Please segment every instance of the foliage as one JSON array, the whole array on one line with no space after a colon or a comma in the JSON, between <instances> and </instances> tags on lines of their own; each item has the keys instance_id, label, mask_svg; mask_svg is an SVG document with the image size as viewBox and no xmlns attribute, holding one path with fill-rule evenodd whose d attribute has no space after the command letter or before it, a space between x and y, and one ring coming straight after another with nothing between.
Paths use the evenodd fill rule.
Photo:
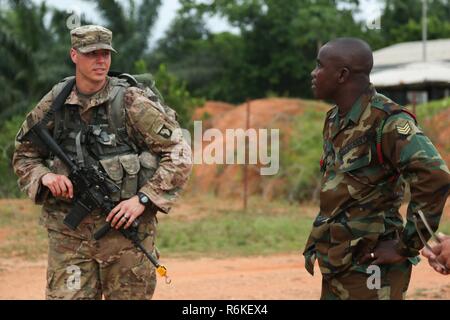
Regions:
<instances>
[{"instance_id":1,"label":"foliage","mask_svg":"<svg viewBox=\"0 0 450 320\"><path fill-rule=\"evenodd\" d=\"M140 1L138 6L134 0L129 0L127 7L119 1L103 0L96 0L98 10L106 22L105 27L109 28L113 33L113 45L119 54L113 56L111 69L131 73L135 73L139 71L135 69L135 61L140 60L148 48L148 41L151 35L152 30L158 16L158 11L161 4L161 0L146 0Z\"/></svg>"},{"instance_id":2,"label":"foliage","mask_svg":"<svg viewBox=\"0 0 450 320\"><path fill-rule=\"evenodd\" d=\"M367 37L371 39L371 43L374 49L385 47L399 42L414 41L422 40L422 0L383 0L384 7L381 18L381 30L367 30ZM428 10L427 14L428 24L428 39L450 38L450 6L448 0L428 0Z\"/></svg>"},{"instance_id":3,"label":"foliage","mask_svg":"<svg viewBox=\"0 0 450 320\"><path fill-rule=\"evenodd\" d=\"M0 185L0 198L12 198L19 197L22 195L18 187L17 182L17 178L13 172L11 163L14 146L15 136L18 130L24 119L24 116L20 115L17 115L9 121L5 122L0 133L0 175L2 178L2 182Z\"/></svg>"},{"instance_id":4,"label":"foliage","mask_svg":"<svg viewBox=\"0 0 450 320\"><path fill-rule=\"evenodd\" d=\"M320 178L320 169L319 162L322 155L322 132L324 117L324 113L309 107L304 114L298 116L294 119L293 130L291 134L288 147L281 152L281 160L282 176L286 178L290 187L286 188L289 190L288 199L292 201L317 200L317 195Z\"/></svg>"},{"instance_id":5,"label":"foliage","mask_svg":"<svg viewBox=\"0 0 450 320\"><path fill-rule=\"evenodd\" d=\"M68 32L63 32L57 22L56 16L62 17L62 12L50 10L44 2L39 6L30 1L10 1L10 9L0 11L0 54L2 58L0 64L0 82L2 89L0 96L3 106L0 116L0 122L10 119L13 115L25 112L32 103L50 89L50 81L54 82L68 74L71 68L68 59L64 60L59 58L60 63L54 63L57 56L61 57L63 53L67 56L67 49L61 44L69 41ZM45 24L45 18L53 12L54 13L49 23Z\"/></svg>"},{"instance_id":6,"label":"foliage","mask_svg":"<svg viewBox=\"0 0 450 320\"><path fill-rule=\"evenodd\" d=\"M430 118L444 110L447 110L450 106L450 98L440 100L418 105L416 107L416 113L417 117L421 122L423 118L424 119ZM408 107L411 109L411 106Z\"/></svg>"},{"instance_id":7,"label":"foliage","mask_svg":"<svg viewBox=\"0 0 450 320\"><path fill-rule=\"evenodd\" d=\"M226 1L216 1L206 4L202 1L194 1L184 0L179 13L179 19L195 21L202 32L193 33L180 30L180 24L174 23L160 44L162 49L166 48L165 43L171 43L175 33L178 48L187 47L191 50L184 50L174 57L174 51L158 50L158 58L166 61L169 69L181 78L187 81L189 89L210 99L217 99L235 103L244 101L248 98L260 98L274 93L279 96L298 96L307 97L311 95L309 87L310 73L313 68L318 46L333 37L352 33L356 35L361 27L354 21L351 13L355 6L348 9L338 9L335 1L317 1L307 0L285 1L266 0ZM231 25L239 29L240 34L236 35L228 33L212 34L205 31L202 17L217 15L226 18ZM352 4L358 1L344 1Z\"/></svg>"},{"instance_id":8,"label":"foliage","mask_svg":"<svg viewBox=\"0 0 450 320\"><path fill-rule=\"evenodd\" d=\"M186 88L186 84L177 79L177 78L168 72L164 64L160 65L158 72L155 75L156 86L164 98L164 102L171 107L177 112L179 124L182 128L191 129L192 123L192 115L195 107L203 104L202 99L192 97L188 90Z\"/></svg>"}]
</instances>

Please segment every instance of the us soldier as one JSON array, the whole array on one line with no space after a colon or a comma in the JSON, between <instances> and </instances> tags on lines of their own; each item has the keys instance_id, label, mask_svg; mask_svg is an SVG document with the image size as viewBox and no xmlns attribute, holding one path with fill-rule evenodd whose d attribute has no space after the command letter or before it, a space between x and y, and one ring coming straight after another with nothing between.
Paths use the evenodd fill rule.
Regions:
<instances>
[{"instance_id":1,"label":"us soldier","mask_svg":"<svg viewBox=\"0 0 450 320\"><path fill-rule=\"evenodd\" d=\"M191 149L178 132L179 126L175 119L165 112L160 103L150 100L147 92L136 87L128 85L127 81L107 75L111 64L112 32L102 26L88 25L71 30L71 44L70 56L76 67L75 83L64 105L47 126L60 146L81 165L94 165L103 170L122 189L114 197L118 204L109 214L106 219L114 228L129 227L138 216L140 221L139 231L147 236L142 243L149 252L155 252L156 214L158 210L167 214L186 182L191 170ZM27 116L17 136L13 164L21 189L37 204L43 204L40 222L47 228L49 243L46 298L51 299L109 299L151 299L156 285L155 269L139 250L118 232L112 231L99 241L93 240L93 233L105 224L105 218L97 209L89 214L74 232L63 224L63 219L71 207L74 196L74 188L68 177L68 170L57 157L44 154L28 142L21 139L32 126L41 120L48 111L54 99L70 79L66 79L53 87Z\"/></svg>"},{"instance_id":2,"label":"us soldier","mask_svg":"<svg viewBox=\"0 0 450 320\"><path fill-rule=\"evenodd\" d=\"M314 263L317 258L323 276L321 299L404 299L410 280L412 265L418 262L419 250L423 247L415 228L413 215L421 208L433 230L437 229L450 186L450 176L448 168L429 139L423 133L412 114L388 98L376 92L369 78L373 63L372 51L368 44L361 40L353 38L340 38L326 44L319 50L316 67L312 72L312 89L316 98L332 100L336 105L327 113L323 133L323 155L321 161L322 180L320 198L320 208L304 251L306 269L313 275ZM407 212L407 222L405 227L399 210L404 194L405 180L409 182L412 197ZM420 231L425 226L419 222ZM368 269L370 264L378 267Z\"/></svg>"}]
</instances>

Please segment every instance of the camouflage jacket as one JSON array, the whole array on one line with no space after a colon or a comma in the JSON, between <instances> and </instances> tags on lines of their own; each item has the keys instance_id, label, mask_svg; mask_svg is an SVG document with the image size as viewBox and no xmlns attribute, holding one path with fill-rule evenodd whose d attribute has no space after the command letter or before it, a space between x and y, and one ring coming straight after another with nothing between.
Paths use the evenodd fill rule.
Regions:
<instances>
[{"instance_id":1,"label":"camouflage jacket","mask_svg":"<svg viewBox=\"0 0 450 320\"><path fill-rule=\"evenodd\" d=\"M450 176L448 168L431 142L424 134L411 115L401 111L401 107L386 97L376 92L372 84L354 104L344 118L340 119L337 105L327 113L323 134L324 141L321 167L322 177L320 199L320 211L315 221L304 252L306 269L312 274L316 257L323 275L337 273L350 269L357 270L357 259L373 250L379 240L399 239L399 244L395 249L401 254L408 257L415 257L423 246L417 234L413 220L412 214L421 208L433 230L437 229L450 188ZM407 222L405 227L399 211L404 195L406 181L410 185L411 198L407 211ZM376 139L380 139L382 152L385 164L380 163Z\"/></svg>"},{"instance_id":2,"label":"camouflage jacket","mask_svg":"<svg viewBox=\"0 0 450 320\"><path fill-rule=\"evenodd\" d=\"M128 136L141 151L149 151L160 159L159 164L154 175L138 190L149 196L152 202L162 211L168 213L189 177L192 166L190 159L191 155L191 149L182 136L178 123L152 105L155 103L148 99L140 88L128 87L125 92L123 105L125 110L125 125ZM49 190L41 185L41 177L47 173L53 171L48 165L47 159L32 145L27 142L19 143L19 138L23 135L35 124L41 120L50 107L55 96L52 89L27 116L16 138L16 146L13 158L13 168L18 177L19 187L37 204L46 204L49 197ZM92 117L93 109L108 102L113 86L109 77L104 88L89 98L79 96L75 85L65 103L79 106L80 117L88 123ZM51 120L48 124L48 129L52 132L55 123ZM161 135L161 128L166 128L165 132Z\"/></svg>"}]
</instances>

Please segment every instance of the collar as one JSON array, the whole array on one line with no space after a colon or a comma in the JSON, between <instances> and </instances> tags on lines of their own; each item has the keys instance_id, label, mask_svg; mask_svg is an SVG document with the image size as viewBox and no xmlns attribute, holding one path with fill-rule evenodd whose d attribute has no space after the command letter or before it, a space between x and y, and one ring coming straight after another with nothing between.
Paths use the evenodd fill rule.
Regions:
<instances>
[{"instance_id":1,"label":"collar","mask_svg":"<svg viewBox=\"0 0 450 320\"><path fill-rule=\"evenodd\" d=\"M65 104L77 105L81 106L84 112L94 107L102 104L109 100L110 96L111 88L111 82L108 76L104 87L100 90L87 99L80 97L75 84L71 92L65 102Z\"/></svg>"},{"instance_id":2,"label":"collar","mask_svg":"<svg viewBox=\"0 0 450 320\"><path fill-rule=\"evenodd\" d=\"M372 98L376 93L376 91L372 83L364 91L361 95L355 102L352 106L350 110L346 115L344 119L343 126L344 127L348 125L349 121L353 121L353 124L357 124L359 121L362 114L369 105Z\"/></svg>"}]
</instances>

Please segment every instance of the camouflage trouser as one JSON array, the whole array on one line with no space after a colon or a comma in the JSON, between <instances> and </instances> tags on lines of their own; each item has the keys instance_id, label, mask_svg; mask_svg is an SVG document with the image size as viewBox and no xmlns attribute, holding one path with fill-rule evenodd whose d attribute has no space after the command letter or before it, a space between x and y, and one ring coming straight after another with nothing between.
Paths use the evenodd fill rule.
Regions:
<instances>
[{"instance_id":1,"label":"camouflage trouser","mask_svg":"<svg viewBox=\"0 0 450 320\"><path fill-rule=\"evenodd\" d=\"M366 273L359 271L351 271L332 276L324 275L322 281L322 287L321 300L401 300L405 299L406 292L408 288L410 280L412 268L411 262L407 260L405 262L391 265L380 265L378 287L375 280L376 272Z\"/></svg>"},{"instance_id":2,"label":"camouflage trouser","mask_svg":"<svg viewBox=\"0 0 450 320\"><path fill-rule=\"evenodd\" d=\"M93 240L84 240L71 234L48 229L49 245L46 298L51 299L106 299L151 299L156 288L156 274L153 266L141 252L134 248L133 244L116 231L109 232L105 237L98 241ZM150 253L154 250L154 236L148 236L143 242L144 246ZM92 230L96 230L99 225L92 225Z\"/></svg>"}]
</instances>

